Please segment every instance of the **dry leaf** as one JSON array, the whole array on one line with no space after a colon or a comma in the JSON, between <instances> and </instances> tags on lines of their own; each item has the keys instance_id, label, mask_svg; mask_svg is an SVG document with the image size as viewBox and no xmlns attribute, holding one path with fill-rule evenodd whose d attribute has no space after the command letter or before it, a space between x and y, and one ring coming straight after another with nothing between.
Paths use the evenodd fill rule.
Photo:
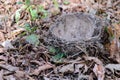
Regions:
<instances>
[{"instance_id":1,"label":"dry leaf","mask_svg":"<svg viewBox=\"0 0 120 80\"><path fill-rule=\"evenodd\" d=\"M18 70L18 67L16 67L6 64L8 65L0 64L0 68L3 69L10 71L14 71Z\"/></svg>"},{"instance_id":2,"label":"dry leaf","mask_svg":"<svg viewBox=\"0 0 120 80\"><path fill-rule=\"evenodd\" d=\"M115 23L111 25L115 26L114 27L116 34L116 38L119 39L120 35L120 24Z\"/></svg>"},{"instance_id":3,"label":"dry leaf","mask_svg":"<svg viewBox=\"0 0 120 80\"><path fill-rule=\"evenodd\" d=\"M77 4L81 3L81 0L67 0L71 3L73 3Z\"/></svg>"},{"instance_id":4,"label":"dry leaf","mask_svg":"<svg viewBox=\"0 0 120 80\"><path fill-rule=\"evenodd\" d=\"M120 71L120 64L108 64L104 67L110 69L113 73L115 69L116 70Z\"/></svg>"},{"instance_id":5,"label":"dry leaf","mask_svg":"<svg viewBox=\"0 0 120 80\"><path fill-rule=\"evenodd\" d=\"M3 77L6 79L4 80L16 80L14 76L12 75L7 76Z\"/></svg>"},{"instance_id":6,"label":"dry leaf","mask_svg":"<svg viewBox=\"0 0 120 80\"><path fill-rule=\"evenodd\" d=\"M0 73L0 80L3 80L3 70L1 70Z\"/></svg>"},{"instance_id":7,"label":"dry leaf","mask_svg":"<svg viewBox=\"0 0 120 80\"><path fill-rule=\"evenodd\" d=\"M3 53L4 52L4 48L1 48L0 46L0 53Z\"/></svg>"},{"instance_id":8,"label":"dry leaf","mask_svg":"<svg viewBox=\"0 0 120 80\"><path fill-rule=\"evenodd\" d=\"M86 61L87 60L93 61L92 60L98 64L101 65L102 65L104 64L100 61L102 60L100 60L96 57L85 57Z\"/></svg>"},{"instance_id":9,"label":"dry leaf","mask_svg":"<svg viewBox=\"0 0 120 80\"><path fill-rule=\"evenodd\" d=\"M98 65L96 63L93 69L93 73L94 72L98 79L99 80L104 80L104 75L105 71L103 66L102 65Z\"/></svg>"},{"instance_id":10,"label":"dry leaf","mask_svg":"<svg viewBox=\"0 0 120 80\"><path fill-rule=\"evenodd\" d=\"M37 70L36 68L32 74L35 75L39 75L40 72L45 70L53 68L54 66L50 64L46 64L42 66L40 66Z\"/></svg>"},{"instance_id":11,"label":"dry leaf","mask_svg":"<svg viewBox=\"0 0 120 80\"><path fill-rule=\"evenodd\" d=\"M6 50L11 49L15 49L13 45L12 45L10 40L7 40L5 41L1 44L4 48Z\"/></svg>"},{"instance_id":12,"label":"dry leaf","mask_svg":"<svg viewBox=\"0 0 120 80\"><path fill-rule=\"evenodd\" d=\"M114 27L114 39L111 41L109 49L110 49L110 55L113 59L113 56L115 56L119 59L119 56L120 58L118 51L119 53L120 45L119 39L120 35L120 24L117 24L115 23L111 25L115 26ZM120 61L120 60L117 60L119 61Z\"/></svg>"},{"instance_id":13,"label":"dry leaf","mask_svg":"<svg viewBox=\"0 0 120 80\"><path fill-rule=\"evenodd\" d=\"M31 60L30 63L33 63L39 65L39 66L43 64L39 61L35 60Z\"/></svg>"},{"instance_id":14,"label":"dry leaf","mask_svg":"<svg viewBox=\"0 0 120 80\"><path fill-rule=\"evenodd\" d=\"M19 34L24 31L26 30L24 28L20 28L11 32L11 38L13 39Z\"/></svg>"},{"instance_id":15,"label":"dry leaf","mask_svg":"<svg viewBox=\"0 0 120 80\"><path fill-rule=\"evenodd\" d=\"M115 54L117 50L117 46L115 38L111 43L109 48L110 50L110 56L112 59Z\"/></svg>"},{"instance_id":16,"label":"dry leaf","mask_svg":"<svg viewBox=\"0 0 120 80\"><path fill-rule=\"evenodd\" d=\"M74 64L70 64L63 66L59 71L59 72L64 73L69 72L73 73L74 71Z\"/></svg>"},{"instance_id":17,"label":"dry leaf","mask_svg":"<svg viewBox=\"0 0 120 80\"><path fill-rule=\"evenodd\" d=\"M106 7L107 5L107 8L112 7L112 0L108 0L107 3Z\"/></svg>"},{"instance_id":18,"label":"dry leaf","mask_svg":"<svg viewBox=\"0 0 120 80\"><path fill-rule=\"evenodd\" d=\"M8 58L2 55L0 57L0 61L7 61L8 59Z\"/></svg>"},{"instance_id":19,"label":"dry leaf","mask_svg":"<svg viewBox=\"0 0 120 80\"><path fill-rule=\"evenodd\" d=\"M1 31L0 33L0 41L5 41L5 38L3 33Z\"/></svg>"}]
</instances>

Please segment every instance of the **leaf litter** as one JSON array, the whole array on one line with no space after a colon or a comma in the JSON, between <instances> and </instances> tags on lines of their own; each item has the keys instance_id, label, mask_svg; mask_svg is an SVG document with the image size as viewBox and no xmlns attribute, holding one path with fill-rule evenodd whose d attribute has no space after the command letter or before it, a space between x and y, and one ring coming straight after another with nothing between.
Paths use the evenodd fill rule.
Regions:
<instances>
[{"instance_id":1,"label":"leaf litter","mask_svg":"<svg viewBox=\"0 0 120 80\"><path fill-rule=\"evenodd\" d=\"M54 2L50 0L38 1L40 0L33 0L34 4L41 4L45 10L43 9L43 14L36 15L36 11L37 12L34 7L32 7L30 13L32 15L28 15L29 11L25 11L25 5L24 7L23 5L24 9L23 8L19 14L19 11L17 10L21 9L22 3L19 5L15 3L18 2L22 2L22 0L1 0L0 3L0 15L6 15L5 19L4 19L0 17L0 69L1 67L0 74L0 80L5 80L3 79L10 80L53 80L57 79L62 80L80 80L84 79L89 80L119 80L120 78L120 50L119 52L120 44L119 40L120 34L120 10L119 12L120 7L119 5L120 1L118 0L108 0L104 1L100 0L99 1L91 0L69 0L65 2L63 0L59 0L58 3ZM84 12L97 15L101 18L106 19L111 22L112 25L111 25L109 30L105 34L104 38L108 37L111 38L111 34L113 34L113 39L106 39L104 48L109 52L107 52L103 53L106 55L99 54L99 56L94 56L92 57L87 55L83 53L75 55L70 55L63 57L59 57L63 61L59 63L55 61L51 61L52 58L57 54L56 50L52 49L49 51L43 40L45 35L42 33L46 33L48 29L50 24L54 22L57 16L58 18L62 13L79 12L81 11ZM35 35L36 34L41 36L39 39L33 39L36 35L34 37L30 38L34 41L25 40L26 35L31 36L23 32L27 31L23 28L24 24L25 23L30 23L31 26L38 26L37 30L38 32L33 31ZM35 19L42 15L46 12L47 9L49 14L44 14L49 16L50 16L48 21L42 20L43 19L38 19L35 21L31 21L31 18ZM32 2L32 0L31 1L31 3L27 2L25 3L29 6ZM53 7L53 6L60 7L57 9ZM19 34L23 34L25 36L20 36ZM41 42L38 46L38 40ZM36 48L33 44L37 45ZM22 27L20 28L18 30L18 27Z\"/></svg>"}]
</instances>

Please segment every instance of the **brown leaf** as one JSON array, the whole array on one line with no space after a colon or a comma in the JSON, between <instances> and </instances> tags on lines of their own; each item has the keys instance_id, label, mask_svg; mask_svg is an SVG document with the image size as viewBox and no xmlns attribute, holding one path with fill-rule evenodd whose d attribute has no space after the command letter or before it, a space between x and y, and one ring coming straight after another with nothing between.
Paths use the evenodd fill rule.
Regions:
<instances>
[{"instance_id":1,"label":"brown leaf","mask_svg":"<svg viewBox=\"0 0 120 80\"><path fill-rule=\"evenodd\" d=\"M16 72L15 70L15 75L18 79L22 80L23 77L26 77L30 80L36 80L34 79L28 75L28 74L23 71L21 71L17 70Z\"/></svg>"},{"instance_id":2,"label":"brown leaf","mask_svg":"<svg viewBox=\"0 0 120 80\"><path fill-rule=\"evenodd\" d=\"M0 41L5 41L5 38L3 33L1 31L0 33Z\"/></svg>"},{"instance_id":3,"label":"brown leaf","mask_svg":"<svg viewBox=\"0 0 120 80\"><path fill-rule=\"evenodd\" d=\"M8 59L8 58L2 55L0 57L0 61L7 61Z\"/></svg>"},{"instance_id":4,"label":"brown leaf","mask_svg":"<svg viewBox=\"0 0 120 80\"><path fill-rule=\"evenodd\" d=\"M120 35L120 24L114 23L115 24L111 24L114 26L116 34L116 38L119 39Z\"/></svg>"},{"instance_id":5,"label":"brown leaf","mask_svg":"<svg viewBox=\"0 0 120 80\"><path fill-rule=\"evenodd\" d=\"M37 70L36 68L32 74L35 75L39 75L40 72L45 70L53 68L54 66L50 64L46 64L42 66L40 66Z\"/></svg>"},{"instance_id":6,"label":"brown leaf","mask_svg":"<svg viewBox=\"0 0 120 80\"><path fill-rule=\"evenodd\" d=\"M1 70L0 73L0 80L3 80L3 70Z\"/></svg>"},{"instance_id":7,"label":"brown leaf","mask_svg":"<svg viewBox=\"0 0 120 80\"><path fill-rule=\"evenodd\" d=\"M6 64L7 65L1 64L0 63L0 68L6 70L10 71L14 71L18 70L18 67L16 67Z\"/></svg>"},{"instance_id":8,"label":"brown leaf","mask_svg":"<svg viewBox=\"0 0 120 80\"><path fill-rule=\"evenodd\" d=\"M104 75L105 71L103 66L102 65L98 65L96 63L93 69L93 73L94 72L98 79L99 80L104 80Z\"/></svg>"},{"instance_id":9,"label":"brown leaf","mask_svg":"<svg viewBox=\"0 0 120 80\"><path fill-rule=\"evenodd\" d=\"M74 64L70 64L63 66L59 71L59 72L64 73L70 72L73 73L74 71Z\"/></svg>"},{"instance_id":10,"label":"brown leaf","mask_svg":"<svg viewBox=\"0 0 120 80\"><path fill-rule=\"evenodd\" d=\"M113 58L114 55L116 59L119 63L120 62L120 58L119 60L120 56L119 54L120 44L119 38L120 36L120 24L115 23L111 25L115 26L114 27L114 38L111 42L110 47L110 56Z\"/></svg>"},{"instance_id":11,"label":"brown leaf","mask_svg":"<svg viewBox=\"0 0 120 80\"><path fill-rule=\"evenodd\" d=\"M30 62L36 64L40 66L41 65L43 64L39 61L35 60L31 60Z\"/></svg>"},{"instance_id":12,"label":"brown leaf","mask_svg":"<svg viewBox=\"0 0 120 80\"><path fill-rule=\"evenodd\" d=\"M109 49L110 47L110 57L114 58L112 57L114 56L116 51L117 51L117 45L115 39L111 42Z\"/></svg>"},{"instance_id":13,"label":"brown leaf","mask_svg":"<svg viewBox=\"0 0 120 80\"><path fill-rule=\"evenodd\" d=\"M4 48L0 48L0 53L3 53L4 52Z\"/></svg>"},{"instance_id":14,"label":"brown leaf","mask_svg":"<svg viewBox=\"0 0 120 80\"><path fill-rule=\"evenodd\" d=\"M75 4L81 3L81 0L67 0L71 3L77 3Z\"/></svg>"}]
</instances>

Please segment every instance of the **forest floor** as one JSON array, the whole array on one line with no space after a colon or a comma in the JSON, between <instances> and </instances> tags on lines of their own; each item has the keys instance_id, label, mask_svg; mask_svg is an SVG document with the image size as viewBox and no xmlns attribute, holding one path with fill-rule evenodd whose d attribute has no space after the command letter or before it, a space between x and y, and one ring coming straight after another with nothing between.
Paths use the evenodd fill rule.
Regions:
<instances>
[{"instance_id":1,"label":"forest floor","mask_svg":"<svg viewBox=\"0 0 120 80\"><path fill-rule=\"evenodd\" d=\"M0 0L0 80L120 80L120 44L119 40L120 34L120 0L23 0ZM67 13L72 13L76 12L80 12L92 14L97 16L103 20L107 21L111 24L107 26L106 27L107 34L108 35L104 36L109 38L109 41L104 44L104 48L107 51L106 56L94 56L96 55L89 56L76 54L66 56L65 53L61 52L57 49L52 46L48 47L48 45L46 46L44 41L44 37L47 33L51 24L55 22L56 18L57 18L61 15ZM98 51L99 55L101 55Z\"/></svg>"}]
</instances>

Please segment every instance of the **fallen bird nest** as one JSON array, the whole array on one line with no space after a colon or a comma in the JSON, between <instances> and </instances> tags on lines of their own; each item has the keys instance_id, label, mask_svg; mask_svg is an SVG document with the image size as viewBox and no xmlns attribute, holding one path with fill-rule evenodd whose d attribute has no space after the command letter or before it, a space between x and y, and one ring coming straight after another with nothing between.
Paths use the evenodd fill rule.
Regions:
<instances>
[{"instance_id":1,"label":"fallen bird nest","mask_svg":"<svg viewBox=\"0 0 120 80\"><path fill-rule=\"evenodd\" d=\"M61 17L57 19L55 23L50 27L48 36L47 37L46 42L52 46L57 47L58 47L64 52L70 54L75 53L73 54L78 53L81 51L85 53L95 54L98 50L103 51L103 49L104 49L102 44L101 43L103 39L100 39L103 37L104 33L104 29L107 24L106 23L104 20L102 20L96 16L95 15L91 15L87 13L84 13L81 12L77 13L71 13L62 15ZM93 50L94 49L96 50Z\"/></svg>"},{"instance_id":2,"label":"fallen bird nest","mask_svg":"<svg viewBox=\"0 0 120 80\"><path fill-rule=\"evenodd\" d=\"M107 64L110 63L120 63L115 60L110 58L109 57L109 53L105 48L104 44L110 43L109 39L109 35L105 30L106 26L107 26L110 24L105 21L101 19L94 15L91 15L87 13L83 13L82 12L78 13L73 13L65 14L58 18L53 25L51 25L46 39L44 40L46 41L48 45L53 46L57 48L61 49L62 52L67 53L68 57L67 58L68 61L64 62L63 60L63 63L66 63L68 64L66 64L58 69L57 68L58 73L56 74L64 73L61 79L61 77L62 76L53 74L53 77L51 74L50 77L52 77L51 80L58 79L58 78L61 80L63 79L70 80L96 80L100 77L98 77L99 73L97 76L95 76L97 72L95 72L93 71L97 69L97 67L101 67L101 73L103 73L99 75L102 75L101 80L103 80L103 78L106 80L112 79L111 78L109 72L107 68ZM71 61L72 58L73 60L73 62L69 63L67 63ZM86 64L88 68L89 65L89 68L85 69L86 68L85 66ZM76 68L76 63L79 67L77 68ZM91 79L91 74L94 75ZM75 73L75 71L78 71L78 73ZM80 65L82 64L86 63L84 65ZM105 69L104 66L104 65L106 65ZM87 71L85 72L84 72L84 70L85 70ZM81 55L84 54L86 55ZM82 70L83 70L83 71L79 71ZM79 69L77 70L75 69ZM65 75L67 74L67 76ZM77 61L79 62L76 62ZM84 62L81 62L82 61ZM65 77L66 76L66 79Z\"/></svg>"}]
</instances>

